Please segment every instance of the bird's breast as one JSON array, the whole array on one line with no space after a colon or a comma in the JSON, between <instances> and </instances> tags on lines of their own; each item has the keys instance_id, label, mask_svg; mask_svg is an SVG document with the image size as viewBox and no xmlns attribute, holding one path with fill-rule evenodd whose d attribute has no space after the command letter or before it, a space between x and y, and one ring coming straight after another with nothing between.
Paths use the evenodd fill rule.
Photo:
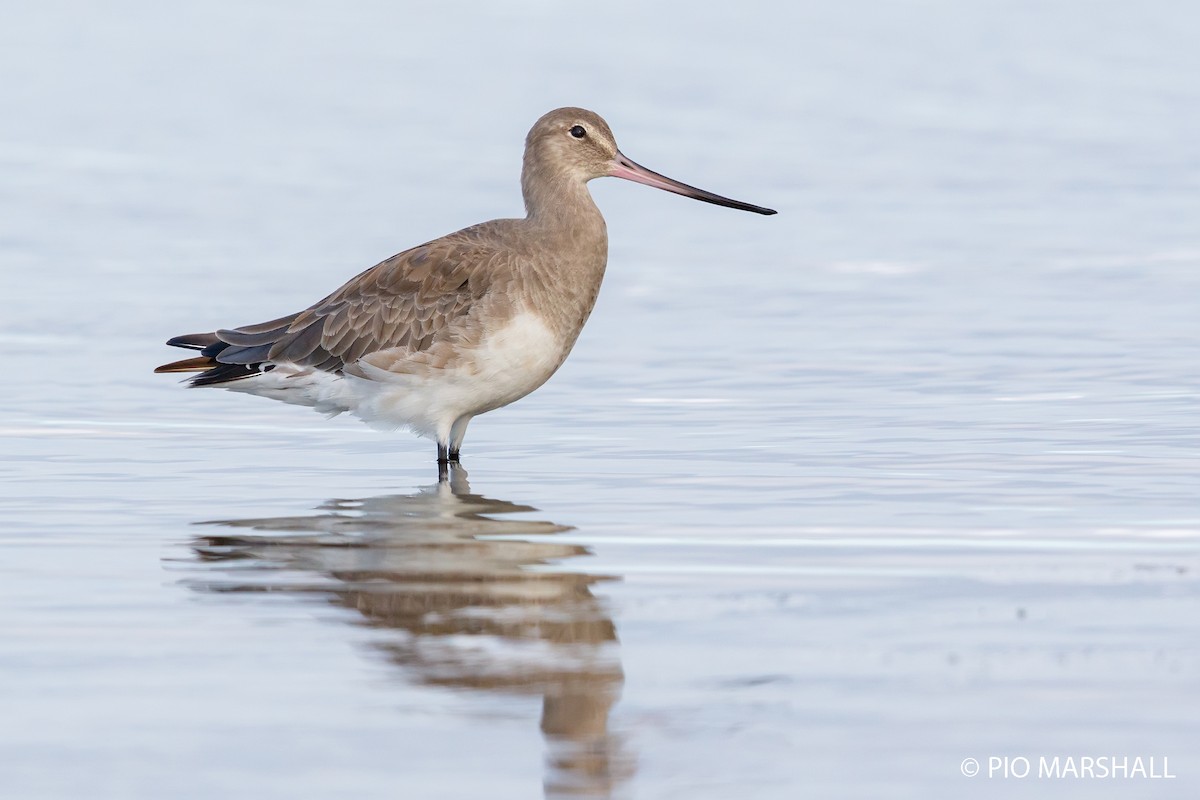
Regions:
<instances>
[{"instance_id":1,"label":"bird's breast","mask_svg":"<svg viewBox=\"0 0 1200 800\"><path fill-rule=\"evenodd\" d=\"M571 344L555 331L543 316L534 311L522 310L485 334L469 354L465 366L486 397L486 405L495 408L514 401L537 388L551 376L562 362Z\"/></svg>"}]
</instances>

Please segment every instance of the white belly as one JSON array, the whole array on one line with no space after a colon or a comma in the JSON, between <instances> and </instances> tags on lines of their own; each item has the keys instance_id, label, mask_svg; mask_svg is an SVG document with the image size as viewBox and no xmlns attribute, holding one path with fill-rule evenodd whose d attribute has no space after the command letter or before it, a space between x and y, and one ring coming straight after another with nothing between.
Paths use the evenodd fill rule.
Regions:
<instances>
[{"instance_id":1,"label":"white belly","mask_svg":"<svg viewBox=\"0 0 1200 800\"><path fill-rule=\"evenodd\" d=\"M233 384L229 388L315 408L328 414L349 411L370 424L391 429L406 427L420 434L445 441L454 422L507 405L541 386L563 361L565 346L537 314L525 311L469 349L463 351L445 367L435 368L422 364L418 358L401 366L404 370L386 370L364 362L357 364L364 377L337 375L282 364L267 373Z\"/></svg>"}]
</instances>

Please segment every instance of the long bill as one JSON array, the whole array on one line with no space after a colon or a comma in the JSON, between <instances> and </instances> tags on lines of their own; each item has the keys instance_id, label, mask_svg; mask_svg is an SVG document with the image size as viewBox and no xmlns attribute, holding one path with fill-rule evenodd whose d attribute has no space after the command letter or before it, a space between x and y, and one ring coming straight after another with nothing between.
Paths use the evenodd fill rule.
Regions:
<instances>
[{"instance_id":1,"label":"long bill","mask_svg":"<svg viewBox=\"0 0 1200 800\"><path fill-rule=\"evenodd\" d=\"M777 214L775 210L731 199L685 184L662 175L640 165L618 152L613 160L613 164L609 176L621 178L695 199L721 206L767 215Z\"/></svg>"}]
</instances>

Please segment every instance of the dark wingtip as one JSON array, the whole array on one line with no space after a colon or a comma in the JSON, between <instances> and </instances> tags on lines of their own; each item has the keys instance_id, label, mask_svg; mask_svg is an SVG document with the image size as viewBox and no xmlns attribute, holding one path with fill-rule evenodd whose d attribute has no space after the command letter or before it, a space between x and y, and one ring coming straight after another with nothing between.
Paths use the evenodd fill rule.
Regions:
<instances>
[{"instance_id":1,"label":"dark wingtip","mask_svg":"<svg viewBox=\"0 0 1200 800\"><path fill-rule=\"evenodd\" d=\"M778 213L776 210L768 208L759 208L754 210L758 213L764 215L774 215Z\"/></svg>"},{"instance_id":2,"label":"dark wingtip","mask_svg":"<svg viewBox=\"0 0 1200 800\"><path fill-rule=\"evenodd\" d=\"M215 386L251 377L258 374L262 371L259 365L251 365L216 363L211 368L191 379L189 385L194 388L209 386Z\"/></svg>"},{"instance_id":3,"label":"dark wingtip","mask_svg":"<svg viewBox=\"0 0 1200 800\"><path fill-rule=\"evenodd\" d=\"M180 348L201 350L219 341L216 333L205 333L189 334L177 336L170 339L166 342L167 345Z\"/></svg>"}]
</instances>

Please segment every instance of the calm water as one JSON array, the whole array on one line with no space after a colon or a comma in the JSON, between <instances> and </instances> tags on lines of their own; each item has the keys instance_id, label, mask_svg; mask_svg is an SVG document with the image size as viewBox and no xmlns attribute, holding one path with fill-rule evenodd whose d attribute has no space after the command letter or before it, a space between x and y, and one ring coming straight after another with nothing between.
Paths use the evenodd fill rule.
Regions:
<instances>
[{"instance_id":1,"label":"calm water","mask_svg":"<svg viewBox=\"0 0 1200 800\"><path fill-rule=\"evenodd\" d=\"M1194 797L1200 789L1200 581L1200 136L1200 16L1191 4L943 2L661 7L527 3L498 9L325 3L208 3L185 11L156 4L45 3L7 11L0 35L0 342L7 376L0 428L0 796L17 798L404 797ZM188 390L149 370L173 355L160 343L173 333L260 321L299 309L381 257L476 221L520 212L516 178L524 133L541 112L571 103L605 114L629 156L680 179L781 210L773 219L732 212L612 180L592 184L611 229L610 273L594 316L566 367L534 397L475 421L454 481L438 486L432 444L236 394ZM1172 779L1038 779L1039 756L1167 758ZM988 757L1032 760L1029 778L988 776Z\"/></svg>"}]
</instances>

